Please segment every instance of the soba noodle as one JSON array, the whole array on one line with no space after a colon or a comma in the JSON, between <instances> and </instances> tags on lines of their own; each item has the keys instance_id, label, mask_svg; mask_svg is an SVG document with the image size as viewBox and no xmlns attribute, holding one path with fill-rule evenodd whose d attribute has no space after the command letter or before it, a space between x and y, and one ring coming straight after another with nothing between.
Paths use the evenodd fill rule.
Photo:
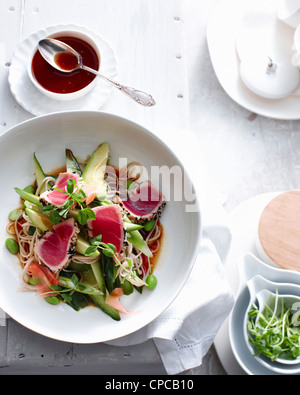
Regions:
<instances>
[{"instance_id":1,"label":"soba noodle","mask_svg":"<svg viewBox=\"0 0 300 395\"><path fill-rule=\"evenodd\" d=\"M42 263L34 252L34 247L36 243L43 234L37 227L34 232L30 231L35 227L23 211L15 221L11 221L7 227L7 232L16 238L19 246L19 258L22 268L21 280L23 285L23 290L36 290L36 286L29 284L30 277L28 273L28 268L30 264L34 262L42 265ZM138 279L129 277L127 270L131 265L131 270L137 272L141 279L146 278L151 271L151 267L150 262L146 271L143 263L143 259L142 252L137 249L133 244L126 240L125 246L123 250L120 254L119 259L122 265L117 268L117 275L121 281L125 277L134 285L140 286ZM146 243L154 254L160 249L161 226L159 220L156 219L155 225L145 238ZM96 257L85 256L75 252L70 262L78 264L92 264L100 258ZM51 185L55 183L55 177L46 177L35 191L38 196L44 185L50 183ZM133 174L132 169L137 164L132 164L130 169L131 175L134 180L138 180L141 174L138 171ZM109 184L112 178L105 180ZM125 175L124 170L121 175ZM59 273L54 274L58 277ZM68 268L63 269L68 271Z\"/></svg>"}]
</instances>

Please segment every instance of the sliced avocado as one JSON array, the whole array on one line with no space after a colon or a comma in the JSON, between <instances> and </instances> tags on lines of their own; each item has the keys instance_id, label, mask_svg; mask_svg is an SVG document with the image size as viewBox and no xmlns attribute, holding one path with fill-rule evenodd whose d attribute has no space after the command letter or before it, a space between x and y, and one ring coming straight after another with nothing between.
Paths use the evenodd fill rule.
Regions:
<instances>
[{"instance_id":1,"label":"sliced avocado","mask_svg":"<svg viewBox=\"0 0 300 395\"><path fill-rule=\"evenodd\" d=\"M74 218L76 220L77 220L79 211L81 210L78 209L70 209L68 213L68 216Z\"/></svg>"},{"instance_id":2,"label":"sliced avocado","mask_svg":"<svg viewBox=\"0 0 300 395\"><path fill-rule=\"evenodd\" d=\"M40 229L42 232L46 232L46 231L51 229L53 225L53 224L49 219L49 217L42 213L26 207L25 210L26 215L28 216L30 220L36 228Z\"/></svg>"},{"instance_id":3,"label":"sliced avocado","mask_svg":"<svg viewBox=\"0 0 300 395\"><path fill-rule=\"evenodd\" d=\"M66 149L66 166L67 172L74 173L74 172L81 176L81 174L82 172L77 160L73 153L70 149Z\"/></svg>"},{"instance_id":4,"label":"sliced avocado","mask_svg":"<svg viewBox=\"0 0 300 395\"><path fill-rule=\"evenodd\" d=\"M79 235L77 238L76 247L76 252L78 252L80 254L84 255L87 248L91 246L91 245L83 236ZM99 251L97 250L92 254L88 256L95 257L96 257L100 255Z\"/></svg>"},{"instance_id":5,"label":"sliced avocado","mask_svg":"<svg viewBox=\"0 0 300 395\"><path fill-rule=\"evenodd\" d=\"M101 200L105 199L106 195L106 185L104 181L105 172L106 166L108 160L109 148L109 144L105 142L105 143L100 144L97 148L92 154L85 167L82 173L82 177L84 182L97 188L97 198Z\"/></svg>"},{"instance_id":6,"label":"sliced avocado","mask_svg":"<svg viewBox=\"0 0 300 395\"><path fill-rule=\"evenodd\" d=\"M25 209L28 208L41 213L42 212L42 208L38 206L37 206L26 200L24 202L24 207Z\"/></svg>"},{"instance_id":7,"label":"sliced avocado","mask_svg":"<svg viewBox=\"0 0 300 395\"><path fill-rule=\"evenodd\" d=\"M42 182L46 176L46 175L43 170L35 154L34 155L34 160L35 172L37 184L38 186L41 185ZM45 185L40 192L41 193L42 193L47 190L46 183Z\"/></svg>"}]
</instances>

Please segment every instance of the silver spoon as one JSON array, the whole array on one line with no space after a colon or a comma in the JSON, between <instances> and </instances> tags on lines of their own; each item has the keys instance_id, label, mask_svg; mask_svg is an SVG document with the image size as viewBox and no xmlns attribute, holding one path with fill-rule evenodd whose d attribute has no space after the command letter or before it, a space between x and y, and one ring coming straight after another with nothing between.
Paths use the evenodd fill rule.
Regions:
<instances>
[{"instance_id":1,"label":"silver spoon","mask_svg":"<svg viewBox=\"0 0 300 395\"><path fill-rule=\"evenodd\" d=\"M69 72L73 71L77 69L82 69L94 74L98 76L106 81L110 83L138 103L144 106L152 106L156 104L152 96L149 94L131 87L122 85L105 76L104 76L97 71L87 66L83 65L81 55L70 46L58 40L48 38L40 40L38 44L38 48L41 54L46 61L55 68L61 71L65 72ZM70 69L64 69L57 63L58 59L58 55L66 52L71 54L77 59L77 63L75 64L74 68Z\"/></svg>"}]
</instances>

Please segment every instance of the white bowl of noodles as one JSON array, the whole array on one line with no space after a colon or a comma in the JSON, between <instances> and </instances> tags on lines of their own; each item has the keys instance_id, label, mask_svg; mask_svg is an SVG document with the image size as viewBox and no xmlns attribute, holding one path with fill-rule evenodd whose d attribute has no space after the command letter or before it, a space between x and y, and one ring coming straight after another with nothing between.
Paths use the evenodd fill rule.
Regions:
<instances>
[{"instance_id":1,"label":"white bowl of noodles","mask_svg":"<svg viewBox=\"0 0 300 395\"><path fill-rule=\"evenodd\" d=\"M0 197L1 211L0 284L0 307L11 317L24 326L47 337L67 342L82 343L92 343L109 341L132 333L148 324L156 318L171 304L187 281L198 252L201 230L201 219L197 199L193 210L186 210L186 193L181 193L182 199L174 198L174 190L183 187L193 191L192 181L186 173L181 163L171 150L154 134L135 123L111 114L89 111L76 112L71 111L38 117L22 123L10 129L0 137L0 156L1 168L5 170L2 175L2 192ZM34 152L47 172L55 171L65 164L65 151L67 147L80 158L87 158L99 144L105 141L110 145L110 163L118 167L119 159L126 158L128 162L140 162L150 175L152 167L171 169L175 166L182 171L184 182L176 185L176 178L172 177L158 186L166 198L166 206L161 217L164 233L154 273L158 281L154 290L145 289L142 293L134 292L125 298L123 304L126 309L137 314L121 315L121 321L115 321L93 305L76 311L64 303L53 305L47 303L33 292L25 292L21 290L20 276L22 269L17 256L10 253L5 246L7 235L8 213L19 205L20 200L14 189L16 187L23 188L33 183L35 179L33 163ZM15 153L12 161L11 152Z\"/></svg>"}]
</instances>

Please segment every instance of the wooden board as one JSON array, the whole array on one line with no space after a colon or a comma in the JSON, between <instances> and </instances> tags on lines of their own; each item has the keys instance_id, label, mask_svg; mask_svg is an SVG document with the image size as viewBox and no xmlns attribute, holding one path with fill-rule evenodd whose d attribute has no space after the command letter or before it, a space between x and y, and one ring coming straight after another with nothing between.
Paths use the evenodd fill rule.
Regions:
<instances>
[{"instance_id":1,"label":"wooden board","mask_svg":"<svg viewBox=\"0 0 300 395\"><path fill-rule=\"evenodd\" d=\"M261 216L259 223L259 239L264 250L271 260L279 266L285 269L300 271L300 190L291 190L283 193L274 198L265 208Z\"/></svg>"}]
</instances>

